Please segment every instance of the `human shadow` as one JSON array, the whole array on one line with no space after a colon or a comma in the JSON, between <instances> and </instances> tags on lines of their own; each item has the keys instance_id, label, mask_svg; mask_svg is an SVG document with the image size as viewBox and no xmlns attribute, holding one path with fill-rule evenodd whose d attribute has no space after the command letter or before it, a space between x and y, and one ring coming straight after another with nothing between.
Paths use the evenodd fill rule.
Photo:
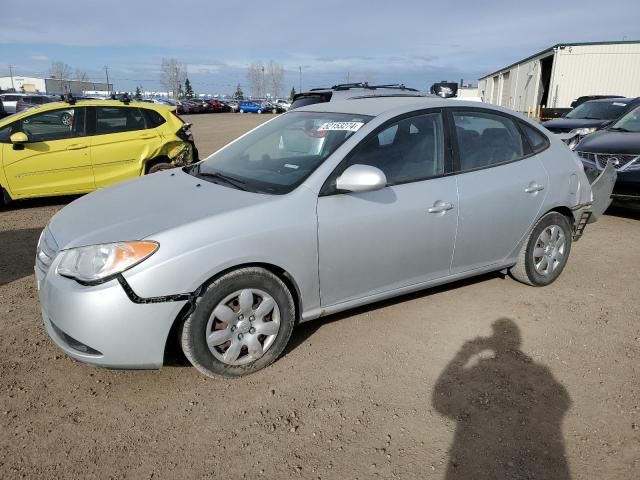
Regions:
<instances>
[{"instance_id":1,"label":"human shadow","mask_svg":"<svg viewBox=\"0 0 640 480\"><path fill-rule=\"evenodd\" d=\"M35 256L38 239L42 229L16 229L18 230L0 231L0 286L7 284L19 279L33 274L34 270Z\"/></svg>"},{"instance_id":2,"label":"human shadow","mask_svg":"<svg viewBox=\"0 0 640 480\"><path fill-rule=\"evenodd\" d=\"M434 408L441 414L456 421L456 429L447 467L446 480L520 479L542 480L546 479L567 480L571 478L562 435L562 419L572 403L568 392L553 376L547 367L535 362L520 350L521 340L518 326L510 319L504 318L492 323L493 333L490 337L479 337L465 343L440 376L435 386L432 400Z\"/></svg>"}]
</instances>

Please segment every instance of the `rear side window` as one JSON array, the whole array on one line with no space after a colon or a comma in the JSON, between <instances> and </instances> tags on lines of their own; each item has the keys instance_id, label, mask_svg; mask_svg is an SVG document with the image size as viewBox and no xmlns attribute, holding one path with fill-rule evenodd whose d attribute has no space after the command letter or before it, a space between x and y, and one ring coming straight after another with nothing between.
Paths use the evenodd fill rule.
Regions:
<instances>
[{"instance_id":1,"label":"rear side window","mask_svg":"<svg viewBox=\"0 0 640 480\"><path fill-rule=\"evenodd\" d=\"M458 147L460 166L461 171L472 170L519 159L524 156L524 148L523 139L514 121L507 117L490 113L471 111L467 112L455 111L453 115Z\"/></svg>"},{"instance_id":2,"label":"rear side window","mask_svg":"<svg viewBox=\"0 0 640 480\"><path fill-rule=\"evenodd\" d=\"M161 125L166 121L162 115L154 110L148 109L144 108L146 109L141 109L146 119L147 128L155 128Z\"/></svg>"},{"instance_id":3,"label":"rear side window","mask_svg":"<svg viewBox=\"0 0 640 480\"><path fill-rule=\"evenodd\" d=\"M21 97L22 96L12 95L5 95L2 97L4 101L9 102L18 101Z\"/></svg>"},{"instance_id":4,"label":"rear side window","mask_svg":"<svg viewBox=\"0 0 640 480\"><path fill-rule=\"evenodd\" d=\"M532 149L535 153L539 152L545 149L548 145L548 141L546 137L540 132L536 129L526 124L521 122L521 126L530 145Z\"/></svg>"},{"instance_id":5,"label":"rear side window","mask_svg":"<svg viewBox=\"0 0 640 480\"><path fill-rule=\"evenodd\" d=\"M145 119L139 108L131 107L96 107L96 134L111 134L129 131L142 130L146 128Z\"/></svg>"}]
</instances>

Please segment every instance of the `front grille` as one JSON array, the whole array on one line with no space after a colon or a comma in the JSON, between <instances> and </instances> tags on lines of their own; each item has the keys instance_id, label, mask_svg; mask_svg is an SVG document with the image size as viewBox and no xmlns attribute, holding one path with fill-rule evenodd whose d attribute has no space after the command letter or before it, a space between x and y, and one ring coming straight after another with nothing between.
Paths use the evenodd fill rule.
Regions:
<instances>
[{"instance_id":1,"label":"front grille","mask_svg":"<svg viewBox=\"0 0 640 480\"><path fill-rule=\"evenodd\" d=\"M51 265L59 250L59 248L47 226L42 233L38 245L36 255L36 267L41 273L43 277L46 275Z\"/></svg>"},{"instance_id":2,"label":"front grille","mask_svg":"<svg viewBox=\"0 0 640 480\"><path fill-rule=\"evenodd\" d=\"M640 155L636 154L629 155L617 154L606 154L587 152L577 151L576 153L583 159L596 165L598 169L604 169L609 161L612 161L614 167L621 171L631 168L636 168L640 167Z\"/></svg>"}]
</instances>

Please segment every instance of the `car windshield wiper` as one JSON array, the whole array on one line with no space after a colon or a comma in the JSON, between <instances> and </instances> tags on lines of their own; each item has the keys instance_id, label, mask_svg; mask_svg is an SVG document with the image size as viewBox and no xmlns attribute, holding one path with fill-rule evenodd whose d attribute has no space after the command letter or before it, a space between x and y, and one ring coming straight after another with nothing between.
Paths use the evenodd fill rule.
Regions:
<instances>
[{"instance_id":1,"label":"car windshield wiper","mask_svg":"<svg viewBox=\"0 0 640 480\"><path fill-rule=\"evenodd\" d=\"M607 130L615 131L626 132L630 132L630 130L620 127L611 127Z\"/></svg>"},{"instance_id":2,"label":"car windshield wiper","mask_svg":"<svg viewBox=\"0 0 640 480\"><path fill-rule=\"evenodd\" d=\"M601 118L595 117L585 116L587 117L583 117L583 119L596 120L602 120Z\"/></svg>"},{"instance_id":3,"label":"car windshield wiper","mask_svg":"<svg viewBox=\"0 0 640 480\"><path fill-rule=\"evenodd\" d=\"M219 172L201 172L201 168L199 164L197 169L194 173L196 177L216 179L225 183L231 186L240 190L246 191L250 191L246 183L241 180L226 175Z\"/></svg>"}]
</instances>

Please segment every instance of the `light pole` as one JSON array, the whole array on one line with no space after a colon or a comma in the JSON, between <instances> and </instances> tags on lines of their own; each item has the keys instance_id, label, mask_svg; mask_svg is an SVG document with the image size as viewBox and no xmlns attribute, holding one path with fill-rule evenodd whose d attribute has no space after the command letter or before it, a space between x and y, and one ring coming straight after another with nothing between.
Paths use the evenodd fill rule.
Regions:
<instances>
[{"instance_id":1,"label":"light pole","mask_svg":"<svg viewBox=\"0 0 640 480\"><path fill-rule=\"evenodd\" d=\"M262 82L260 95L264 100L266 90L265 81L265 71L264 66L261 67L262 73Z\"/></svg>"},{"instance_id":2,"label":"light pole","mask_svg":"<svg viewBox=\"0 0 640 480\"><path fill-rule=\"evenodd\" d=\"M302 83L302 68L303 67L299 66L299 92L302 92L301 81Z\"/></svg>"}]
</instances>

